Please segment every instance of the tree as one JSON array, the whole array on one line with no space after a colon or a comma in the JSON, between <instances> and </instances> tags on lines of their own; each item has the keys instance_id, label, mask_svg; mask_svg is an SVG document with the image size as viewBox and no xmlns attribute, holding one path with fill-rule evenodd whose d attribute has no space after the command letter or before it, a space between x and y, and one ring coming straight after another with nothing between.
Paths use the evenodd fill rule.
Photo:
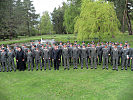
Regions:
<instances>
[{"instance_id":1,"label":"tree","mask_svg":"<svg viewBox=\"0 0 133 100\"><path fill-rule=\"evenodd\" d=\"M26 33L30 36L31 36L31 32L29 31L35 26L33 25L37 25L38 22L37 19L39 15L37 14L35 14L35 9L33 5L31 0L24 0L24 2L23 3L25 12L24 17L24 24L27 25L27 32Z\"/></svg>"},{"instance_id":2,"label":"tree","mask_svg":"<svg viewBox=\"0 0 133 100\"><path fill-rule=\"evenodd\" d=\"M56 7L52 13L51 12L52 18L53 28L53 32L54 30L56 34L65 34L66 33L65 28L63 25L64 19L64 14L66 5L67 4L63 3L63 6L58 8L57 10Z\"/></svg>"},{"instance_id":3,"label":"tree","mask_svg":"<svg viewBox=\"0 0 133 100\"><path fill-rule=\"evenodd\" d=\"M68 0L68 3L66 7L64 17L64 21L63 26L64 24L67 33L74 33L74 26L76 21L76 17L80 15L81 1L82 0Z\"/></svg>"},{"instance_id":4,"label":"tree","mask_svg":"<svg viewBox=\"0 0 133 100\"><path fill-rule=\"evenodd\" d=\"M75 26L75 33L78 33L78 39L82 40L90 38L99 38L99 39L107 37L114 35L119 32L119 28L118 28L120 24L117 18L116 13L114 9L114 8L113 4L109 2L108 5L106 2L96 1L98 2L93 2L89 0L83 0L82 3L81 11L80 15L77 20Z\"/></svg>"},{"instance_id":5,"label":"tree","mask_svg":"<svg viewBox=\"0 0 133 100\"><path fill-rule=\"evenodd\" d=\"M133 0L107 0L113 2L114 2L115 8L117 15L118 18L121 24L121 31L124 33L126 31L126 27L127 25L128 29L130 36L132 33L132 31L131 24L132 26L131 21L130 19L133 18L133 13L132 15L133 12L132 11L130 12L129 13L127 7L128 3L133 4ZM129 10L131 8L130 6Z\"/></svg>"},{"instance_id":6,"label":"tree","mask_svg":"<svg viewBox=\"0 0 133 100\"><path fill-rule=\"evenodd\" d=\"M52 32L52 27L53 29L52 25L48 11L45 11L43 14L42 18L41 16L40 26L40 30L41 34L48 34Z\"/></svg>"},{"instance_id":7,"label":"tree","mask_svg":"<svg viewBox=\"0 0 133 100\"><path fill-rule=\"evenodd\" d=\"M38 14L35 14L35 9L31 1L32 0L24 0L22 3L22 0L0 0L0 35L1 35L3 39L8 38L12 39L13 37L17 37L17 35L21 35L25 34L30 36L31 34L31 32L30 31L37 25L38 21L37 22Z\"/></svg>"}]
</instances>

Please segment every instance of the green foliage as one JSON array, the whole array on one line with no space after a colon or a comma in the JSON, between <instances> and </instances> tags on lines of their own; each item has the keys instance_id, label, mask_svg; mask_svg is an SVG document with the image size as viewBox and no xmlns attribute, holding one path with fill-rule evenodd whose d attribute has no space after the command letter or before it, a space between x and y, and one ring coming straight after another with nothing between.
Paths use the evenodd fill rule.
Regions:
<instances>
[{"instance_id":1,"label":"green foliage","mask_svg":"<svg viewBox=\"0 0 133 100\"><path fill-rule=\"evenodd\" d=\"M14 37L21 35L29 35L30 37L33 26L35 29L35 27L38 23L37 19L39 15L37 14L35 14L35 9L33 5L31 0L22 0L24 1L20 0L0 0L0 35L9 35L10 39L12 39Z\"/></svg>"},{"instance_id":2,"label":"green foliage","mask_svg":"<svg viewBox=\"0 0 133 100\"><path fill-rule=\"evenodd\" d=\"M51 33L53 29L52 25L48 11L45 11L43 14L42 18L41 16L40 26L40 30L41 34L50 34Z\"/></svg>"},{"instance_id":3,"label":"green foliage","mask_svg":"<svg viewBox=\"0 0 133 100\"><path fill-rule=\"evenodd\" d=\"M65 34L66 33L65 28L63 25L64 18L64 14L66 6L65 2L64 4L63 2L63 6L58 8L55 8L53 12L51 13L52 17L53 28L53 32L54 30L56 34Z\"/></svg>"},{"instance_id":4,"label":"green foliage","mask_svg":"<svg viewBox=\"0 0 133 100\"><path fill-rule=\"evenodd\" d=\"M102 38L106 38L111 37L111 36L119 33L119 29L118 28L120 24L117 18L116 13L114 9L114 8L113 4L109 2L108 4L105 2L101 3L100 1L94 2L93 2L89 0L83 0L82 3L81 11L80 15L77 19L75 26L75 33L78 33L78 39L80 40L84 40L88 38L97 38L101 39Z\"/></svg>"},{"instance_id":5,"label":"green foliage","mask_svg":"<svg viewBox=\"0 0 133 100\"><path fill-rule=\"evenodd\" d=\"M80 15L81 1L82 0L68 0L69 4L68 2L66 9L65 8L64 21L63 26L64 24L67 33L74 33L74 26L76 21L76 17Z\"/></svg>"}]
</instances>

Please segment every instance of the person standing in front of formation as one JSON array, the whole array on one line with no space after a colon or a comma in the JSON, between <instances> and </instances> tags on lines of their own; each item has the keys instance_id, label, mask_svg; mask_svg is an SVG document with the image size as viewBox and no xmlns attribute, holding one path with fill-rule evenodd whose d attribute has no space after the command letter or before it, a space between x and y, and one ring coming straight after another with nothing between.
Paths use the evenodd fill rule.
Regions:
<instances>
[{"instance_id":1,"label":"person standing in front of formation","mask_svg":"<svg viewBox=\"0 0 133 100\"><path fill-rule=\"evenodd\" d=\"M24 57L24 52L21 47L18 47L18 51L16 55L16 58L17 66L19 69L19 71L24 71L25 70Z\"/></svg>"}]
</instances>

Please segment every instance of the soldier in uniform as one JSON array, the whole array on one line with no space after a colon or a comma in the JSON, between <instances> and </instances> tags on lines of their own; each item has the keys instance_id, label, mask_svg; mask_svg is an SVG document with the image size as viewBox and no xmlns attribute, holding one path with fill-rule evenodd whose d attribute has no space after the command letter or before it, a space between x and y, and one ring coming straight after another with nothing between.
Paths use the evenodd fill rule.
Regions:
<instances>
[{"instance_id":1,"label":"soldier in uniform","mask_svg":"<svg viewBox=\"0 0 133 100\"><path fill-rule=\"evenodd\" d=\"M119 52L118 63L118 65L121 65L122 63L122 54L123 44L121 42L120 45L117 47ZM120 62L121 62L121 63L120 64Z\"/></svg>"},{"instance_id":2,"label":"soldier in uniform","mask_svg":"<svg viewBox=\"0 0 133 100\"><path fill-rule=\"evenodd\" d=\"M81 64L81 48L79 43L78 46L78 64Z\"/></svg>"},{"instance_id":3,"label":"soldier in uniform","mask_svg":"<svg viewBox=\"0 0 133 100\"><path fill-rule=\"evenodd\" d=\"M33 70L33 54L30 49L28 49L27 56L28 69L29 72L31 68L32 72ZM31 66L31 67L30 68L30 66Z\"/></svg>"},{"instance_id":4,"label":"soldier in uniform","mask_svg":"<svg viewBox=\"0 0 133 100\"><path fill-rule=\"evenodd\" d=\"M78 55L78 50L76 44L75 44L72 51L72 55L73 61L74 69L77 69L77 66L78 57L77 53Z\"/></svg>"},{"instance_id":5,"label":"soldier in uniform","mask_svg":"<svg viewBox=\"0 0 133 100\"><path fill-rule=\"evenodd\" d=\"M7 59L7 53L5 52L5 48L2 48L1 57L1 61L3 69L3 73L5 70L5 66L7 68L7 72L8 72L8 68Z\"/></svg>"},{"instance_id":6,"label":"soldier in uniform","mask_svg":"<svg viewBox=\"0 0 133 100\"><path fill-rule=\"evenodd\" d=\"M83 64L85 60L86 67L88 70L88 63L87 58L88 52L85 46L86 45L83 45L81 51L81 69L83 69Z\"/></svg>"},{"instance_id":7,"label":"soldier in uniform","mask_svg":"<svg viewBox=\"0 0 133 100\"><path fill-rule=\"evenodd\" d=\"M92 43L92 47L90 51L91 64L91 69L93 69L94 65L96 70L97 68L97 61L98 55L97 50L94 43L93 45Z\"/></svg>"},{"instance_id":8,"label":"soldier in uniform","mask_svg":"<svg viewBox=\"0 0 133 100\"><path fill-rule=\"evenodd\" d=\"M103 69L105 69L105 65L107 70L108 70L108 59L110 54L109 53L109 48L108 50L107 46L106 44L104 48L102 48L103 60Z\"/></svg>"},{"instance_id":9,"label":"soldier in uniform","mask_svg":"<svg viewBox=\"0 0 133 100\"><path fill-rule=\"evenodd\" d=\"M40 69L42 72L42 66L41 59L40 55L41 57L41 53L39 49L40 48L36 48L35 53L35 59L36 67L36 71L38 71L38 65L40 62Z\"/></svg>"},{"instance_id":10,"label":"soldier in uniform","mask_svg":"<svg viewBox=\"0 0 133 100\"><path fill-rule=\"evenodd\" d=\"M52 48L51 44L49 44L49 48L47 49L49 49L50 61L50 66L53 67L53 63L52 58L53 60L53 54L52 56L53 52L53 46Z\"/></svg>"},{"instance_id":11,"label":"soldier in uniform","mask_svg":"<svg viewBox=\"0 0 133 100\"><path fill-rule=\"evenodd\" d=\"M13 50L9 49L8 56L8 64L10 68L10 73L12 70L12 66L15 72L16 70L14 62L15 52L14 54Z\"/></svg>"},{"instance_id":12,"label":"soldier in uniform","mask_svg":"<svg viewBox=\"0 0 133 100\"><path fill-rule=\"evenodd\" d=\"M59 70L60 57L60 49L59 51L58 46L55 46L53 50L53 54L54 64L54 70Z\"/></svg>"},{"instance_id":13,"label":"soldier in uniform","mask_svg":"<svg viewBox=\"0 0 133 100\"><path fill-rule=\"evenodd\" d=\"M0 46L0 73L1 71L1 64L2 66L1 60L1 56L2 48Z\"/></svg>"},{"instance_id":14,"label":"soldier in uniform","mask_svg":"<svg viewBox=\"0 0 133 100\"><path fill-rule=\"evenodd\" d=\"M44 55L43 51L44 49L44 45L41 45L40 51L41 55L42 65L43 68L44 66L44 58L43 60L44 56L43 53Z\"/></svg>"},{"instance_id":15,"label":"soldier in uniform","mask_svg":"<svg viewBox=\"0 0 133 100\"><path fill-rule=\"evenodd\" d=\"M121 70L123 70L124 68L125 65L125 69L126 71L127 69L129 56L129 53L126 45L124 45L124 48L122 50L122 66Z\"/></svg>"},{"instance_id":16,"label":"soldier in uniform","mask_svg":"<svg viewBox=\"0 0 133 100\"><path fill-rule=\"evenodd\" d=\"M32 55L32 64L34 68L34 66L35 54L35 49L36 51L35 45L32 45L31 49Z\"/></svg>"},{"instance_id":17,"label":"soldier in uniform","mask_svg":"<svg viewBox=\"0 0 133 100\"><path fill-rule=\"evenodd\" d=\"M129 68L130 66L130 62L131 58L130 57L131 53L131 49L129 44L128 43L127 48L129 53L128 66Z\"/></svg>"},{"instance_id":18,"label":"soldier in uniform","mask_svg":"<svg viewBox=\"0 0 133 100\"><path fill-rule=\"evenodd\" d=\"M64 63L64 70L68 69L69 71L69 51L67 47L66 48L66 44L64 44L64 46L62 50L63 59ZM67 65L67 69L66 67Z\"/></svg>"},{"instance_id":19,"label":"soldier in uniform","mask_svg":"<svg viewBox=\"0 0 133 100\"><path fill-rule=\"evenodd\" d=\"M59 43L58 48L60 52L60 56L59 56L61 60L60 61L60 65L62 60L62 66L64 66L64 62L62 53L63 47L62 41L60 41L60 45Z\"/></svg>"},{"instance_id":20,"label":"soldier in uniform","mask_svg":"<svg viewBox=\"0 0 133 100\"><path fill-rule=\"evenodd\" d=\"M72 53L73 47L71 43L69 48L68 46L69 54L69 61L71 67L72 64Z\"/></svg>"},{"instance_id":21,"label":"soldier in uniform","mask_svg":"<svg viewBox=\"0 0 133 100\"><path fill-rule=\"evenodd\" d=\"M131 48L131 71L133 71L133 48Z\"/></svg>"},{"instance_id":22,"label":"soldier in uniform","mask_svg":"<svg viewBox=\"0 0 133 100\"><path fill-rule=\"evenodd\" d=\"M119 71L118 70L118 62L119 52L116 45L115 46L113 50L112 49L113 61L113 70Z\"/></svg>"},{"instance_id":23,"label":"soldier in uniform","mask_svg":"<svg viewBox=\"0 0 133 100\"><path fill-rule=\"evenodd\" d=\"M111 62L110 60L111 65L113 65L113 53L112 55L113 51L115 45L116 44L112 43L110 56L111 56L111 60L110 58Z\"/></svg>"},{"instance_id":24,"label":"soldier in uniform","mask_svg":"<svg viewBox=\"0 0 133 100\"><path fill-rule=\"evenodd\" d=\"M87 48L86 46L87 52L87 62L88 60L89 58L89 64L91 64L90 53L91 48L89 42Z\"/></svg>"},{"instance_id":25,"label":"soldier in uniform","mask_svg":"<svg viewBox=\"0 0 133 100\"><path fill-rule=\"evenodd\" d=\"M100 65L101 65L102 59L102 48L99 43L97 43L97 47L96 47L98 55L97 63Z\"/></svg>"},{"instance_id":26,"label":"soldier in uniform","mask_svg":"<svg viewBox=\"0 0 133 100\"><path fill-rule=\"evenodd\" d=\"M43 57L45 66L44 70L46 70L47 65L47 61L48 63L49 70L51 70L50 65L50 59L49 50L46 45L45 48L43 50Z\"/></svg>"}]
</instances>

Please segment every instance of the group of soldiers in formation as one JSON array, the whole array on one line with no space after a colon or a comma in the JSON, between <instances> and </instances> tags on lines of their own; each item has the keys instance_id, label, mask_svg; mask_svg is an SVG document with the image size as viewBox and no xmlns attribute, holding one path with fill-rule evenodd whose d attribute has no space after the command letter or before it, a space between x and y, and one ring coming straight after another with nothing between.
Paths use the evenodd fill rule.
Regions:
<instances>
[{"instance_id":1,"label":"group of soldiers in formation","mask_svg":"<svg viewBox=\"0 0 133 100\"><path fill-rule=\"evenodd\" d=\"M61 41L59 44L54 44L52 45L48 43L44 44L46 45L42 44L39 40L38 44L35 45L32 41L30 47L27 46L23 44L22 46L17 46L17 45L12 48L8 45L5 47L3 44L0 48L0 73L3 69L3 73L6 69L7 73L10 69L11 72L12 70L16 71L15 63L14 58L16 58L16 61L17 69L24 71L26 69L26 65L28 65L28 71L32 70L33 72L34 66L36 70L40 69L42 72L42 69L46 70L46 68L49 68L50 71L54 64L54 70L59 70L59 66L64 66L64 70L68 69L68 71L73 64L73 69L78 69L78 65L80 64L81 65L81 69L83 69L84 63L87 69L89 68L88 65L90 65L90 68L93 69L97 69L97 66L102 64L103 67L101 68L109 70L108 69L108 65L111 64L111 66L114 66L111 69L118 71L118 66L121 66L121 70L127 70L128 66L133 72L133 48L130 48L130 46L126 40L125 44L119 43L118 42L116 43L108 42L104 44L103 42L95 44L93 40L92 42L86 45L84 41L82 41L82 45L76 43L78 42L76 40L73 45L69 41L63 44Z\"/></svg>"}]
</instances>

